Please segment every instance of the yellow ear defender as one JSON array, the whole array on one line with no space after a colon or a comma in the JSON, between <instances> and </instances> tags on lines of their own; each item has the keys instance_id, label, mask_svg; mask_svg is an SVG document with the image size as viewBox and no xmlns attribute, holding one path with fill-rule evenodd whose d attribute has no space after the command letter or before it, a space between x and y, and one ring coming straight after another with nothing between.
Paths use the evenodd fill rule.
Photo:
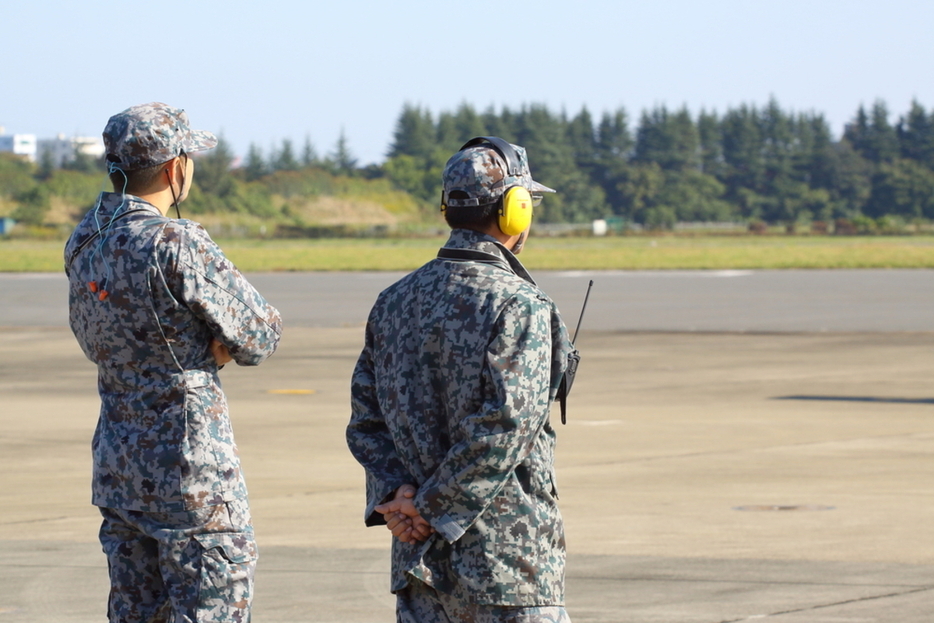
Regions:
<instances>
[{"instance_id":1,"label":"yellow ear defender","mask_svg":"<svg viewBox=\"0 0 934 623\"><path fill-rule=\"evenodd\" d=\"M520 234L530 226L533 215L533 200L528 190L521 186L515 186L508 189L502 198L498 221L500 229L505 235L512 236Z\"/></svg>"}]
</instances>

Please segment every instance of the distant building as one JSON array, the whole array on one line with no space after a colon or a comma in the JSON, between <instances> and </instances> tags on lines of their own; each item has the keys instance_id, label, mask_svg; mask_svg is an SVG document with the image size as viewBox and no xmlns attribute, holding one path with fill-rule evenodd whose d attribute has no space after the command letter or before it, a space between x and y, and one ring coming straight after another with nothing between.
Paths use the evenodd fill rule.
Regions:
<instances>
[{"instance_id":1,"label":"distant building","mask_svg":"<svg viewBox=\"0 0 934 623\"><path fill-rule=\"evenodd\" d=\"M4 152L16 154L25 157L32 162L37 162L37 143L36 136L31 134L14 134L8 135L0 133L0 152Z\"/></svg>"},{"instance_id":2,"label":"distant building","mask_svg":"<svg viewBox=\"0 0 934 623\"><path fill-rule=\"evenodd\" d=\"M37 144L37 161L44 162L49 157L53 167L60 168L65 164L73 160L77 152L95 159L104 155L104 147L100 139L92 137L66 137L63 133L52 139L40 139Z\"/></svg>"}]
</instances>

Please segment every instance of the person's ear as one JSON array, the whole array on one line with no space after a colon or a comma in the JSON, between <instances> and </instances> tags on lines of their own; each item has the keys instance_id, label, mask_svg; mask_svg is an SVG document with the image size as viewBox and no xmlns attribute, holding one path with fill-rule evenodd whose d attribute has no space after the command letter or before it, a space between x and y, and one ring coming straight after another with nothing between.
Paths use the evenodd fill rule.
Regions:
<instances>
[{"instance_id":1,"label":"person's ear","mask_svg":"<svg viewBox=\"0 0 934 623\"><path fill-rule=\"evenodd\" d=\"M176 181L180 173L184 173L178 168L181 166L180 157L176 157L164 164L163 173L168 183L171 184Z\"/></svg>"}]
</instances>

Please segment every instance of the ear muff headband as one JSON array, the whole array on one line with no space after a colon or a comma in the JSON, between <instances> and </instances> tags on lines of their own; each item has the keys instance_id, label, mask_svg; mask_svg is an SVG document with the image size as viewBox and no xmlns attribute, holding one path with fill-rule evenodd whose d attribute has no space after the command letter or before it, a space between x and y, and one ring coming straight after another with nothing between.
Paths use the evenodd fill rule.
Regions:
<instances>
[{"instance_id":1,"label":"ear muff headband","mask_svg":"<svg viewBox=\"0 0 934 623\"><path fill-rule=\"evenodd\" d=\"M498 223L501 231L505 234L510 236L519 235L530 226L533 214L533 205L530 193L527 189L518 184L507 189L501 200ZM510 143L498 137L486 136L480 136L472 139L463 145L459 151L479 145L488 144L502 157L507 166L507 176L514 177L519 175L520 168L518 155Z\"/></svg>"},{"instance_id":2,"label":"ear muff headband","mask_svg":"<svg viewBox=\"0 0 934 623\"><path fill-rule=\"evenodd\" d=\"M458 151L462 151L470 147L479 145L488 144L503 157L507 165L507 176L515 176L519 175L519 157L512 145L506 141L498 137L486 136L480 136L471 139L461 147Z\"/></svg>"}]
</instances>

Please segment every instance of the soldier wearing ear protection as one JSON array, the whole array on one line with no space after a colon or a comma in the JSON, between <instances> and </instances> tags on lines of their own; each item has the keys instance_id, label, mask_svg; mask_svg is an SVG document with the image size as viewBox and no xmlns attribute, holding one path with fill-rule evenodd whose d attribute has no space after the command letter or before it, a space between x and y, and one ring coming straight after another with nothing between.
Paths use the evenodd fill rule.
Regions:
<instances>
[{"instance_id":1,"label":"soldier wearing ear protection","mask_svg":"<svg viewBox=\"0 0 934 623\"><path fill-rule=\"evenodd\" d=\"M574 348L555 304L540 290L515 255L527 235L537 197L553 190L532 180L525 149L494 137L479 137L468 142L447 163L443 175L442 211L453 231L438 257L382 292L369 315L364 346L352 378L352 416L347 429L347 444L366 472L367 503L364 518L367 526L385 524L393 534L391 590L397 595L397 620L405 622L496 621L567 622L564 604L565 540L554 475L555 432L549 416Z\"/></svg>"},{"instance_id":2,"label":"soldier wearing ear protection","mask_svg":"<svg viewBox=\"0 0 934 623\"><path fill-rule=\"evenodd\" d=\"M194 172L188 154L215 146L217 140L208 132L191 130L185 112L157 102L128 109L110 118L103 135L115 192L103 194L77 227L65 248L65 269L69 279L70 326L86 356L97 365L101 410L93 441L92 501L104 516L99 537L107 557L111 586L107 615L112 622L249 621L256 553L246 490L218 370L227 361L257 366L276 350L281 331L279 313L251 286L197 222L168 218L167 211L185 198Z\"/></svg>"}]
</instances>

